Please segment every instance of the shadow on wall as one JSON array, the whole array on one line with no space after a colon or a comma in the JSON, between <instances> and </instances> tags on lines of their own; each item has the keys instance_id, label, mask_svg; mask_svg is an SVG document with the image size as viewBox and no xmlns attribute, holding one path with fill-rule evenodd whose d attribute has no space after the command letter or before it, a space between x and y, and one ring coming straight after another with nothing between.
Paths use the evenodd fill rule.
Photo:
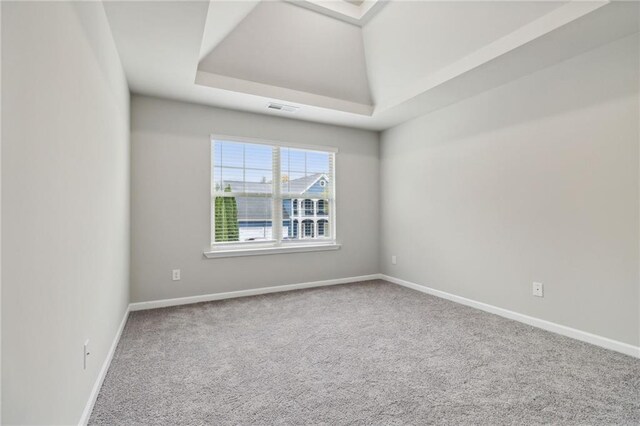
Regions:
<instances>
[{"instance_id":1,"label":"shadow on wall","mask_svg":"<svg viewBox=\"0 0 640 426\"><path fill-rule=\"evenodd\" d=\"M600 105L618 98L629 96L630 87L637 93L639 86L638 72L640 68L639 37L637 33L609 45L572 58L567 61L532 74L466 100L411 120L407 124L437 122L453 111L465 119L451 126L436 126L439 133L433 135L439 144L456 140L460 142L467 136L475 136L492 131L563 114L574 110L587 108L591 105ZM616 68L615 73L611 72L612 63ZM494 103L496 99L500 100L499 104ZM499 109L499 115L494 112Z\"/></svg>"}]
</instances>

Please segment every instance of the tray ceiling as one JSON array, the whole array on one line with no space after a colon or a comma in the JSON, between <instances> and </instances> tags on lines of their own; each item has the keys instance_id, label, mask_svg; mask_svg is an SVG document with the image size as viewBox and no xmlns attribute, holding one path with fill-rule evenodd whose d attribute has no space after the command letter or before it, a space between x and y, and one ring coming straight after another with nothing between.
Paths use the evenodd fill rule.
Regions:
<instances>
[{"instance_id":1,"label":"tray ceiling","mask_svg":"<svg viewBox=\"0 0 640 426\"><path fill-rule=\"evenodd\" d=\"M621 37L638 32L638 4L634 2L586 1L498 1L482 2L448 1L438 2L370 1L217 1L105 2L105 8L132 92L266 114L276 114L292 118L381 130L469 97ZM271 101L298 107L295 113L276 112L267 108Z\"/></svg>"}]
</instances>

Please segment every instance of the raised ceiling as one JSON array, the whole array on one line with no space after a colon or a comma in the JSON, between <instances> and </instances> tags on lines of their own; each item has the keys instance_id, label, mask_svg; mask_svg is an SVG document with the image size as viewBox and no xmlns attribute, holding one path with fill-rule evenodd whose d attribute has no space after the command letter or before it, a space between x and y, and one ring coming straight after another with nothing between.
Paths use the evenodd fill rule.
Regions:
<instances>
[{"instance_id":1,"label":"raised ceiling","mask_svg":"<svg viewBox=\"0 0 640 426\"><path fill-rule=\"evenodd\" d=\"M242 91L246 93L271 96L272 87L287 89L287 101L301 103L313 97L316 105L339 108L349 112L371 115L373 109L369 86L361 28L293 4L289 2L262 2L223 40L200 62L196 82L225 89ZM327 97L335 102L322 103Z\"/></svg>"},{"instance_id":2,"label":"raised ceiling","mask_svg":"<svg viewBox=\"0 0 640 426\"><path fill-rule=\"evenodd\" d=\"M361 2L340 0L263 1L141 1L105 2L105 8L132 92L266 114L275 114L291 118L380 130L456 102L624 36L638 32L638 4L634 2L584 1L442 1L406 2L365 0ZM270 102L298 106L297 112L289 114L266 109Z\"/></svg>"}]
</instances>

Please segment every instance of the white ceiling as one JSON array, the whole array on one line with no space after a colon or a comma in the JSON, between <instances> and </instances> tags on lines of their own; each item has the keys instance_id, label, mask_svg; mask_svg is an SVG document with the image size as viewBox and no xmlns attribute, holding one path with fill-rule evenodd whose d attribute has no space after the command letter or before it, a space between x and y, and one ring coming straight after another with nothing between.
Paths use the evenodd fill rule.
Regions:
<instances>
[{"instance_id":1,"label":"white ceiling","mask_svg":"<svg viewBox=\"0 0 640 426\"><path fill-rule=\"evenodd\" d=\"M412 83L425 76L430 75L548 13L567 3L556 1L541 2L529 1L509 2L399 2L386 9L362 30L366 48L367 61L371 74L371 89L375 100L379 103L394 96L399 88Z\"/></svg>"},{"instance_id":2,"label":"white ceiling","mask_svg":"<svg viewBox=\"0 0 640 426\"><path fill-rule=\"evenodd\" d=\"M638 2L580 1L411 2L366 0L360 5L340 0L291 2L263 0L259 1L107 1L105 8L132 92L228 108L356 127L381 130L497 86L621 37L638 31ZM297 113L289 114L266 110L271 101L299 106ZM342 13L339 5L355 8Z\"/></svg>"},{"instance_id":3,"label":"white ceiling","mask_svg":"<svg viewBox=\"0 0 640 426\"><path fill-rule=\"evenodd\" d=\"M260 0L247 0L245 1L224 1L210 2L208 10L199 57L200 61L211 52L260 2Z\"/></svg>"},{"instance_id":4,"label":"white ceiling","mask_svg":"<svg viewBox=\"0 0 640 426\"><path fill-rule=\"evenodd\" d=\"M287 2L262 2L223 40L197 66L200 71L297 91L348 101L366 107L353 110L371 114L371 103L361 28Z\"/></svg>"}]
</instances>

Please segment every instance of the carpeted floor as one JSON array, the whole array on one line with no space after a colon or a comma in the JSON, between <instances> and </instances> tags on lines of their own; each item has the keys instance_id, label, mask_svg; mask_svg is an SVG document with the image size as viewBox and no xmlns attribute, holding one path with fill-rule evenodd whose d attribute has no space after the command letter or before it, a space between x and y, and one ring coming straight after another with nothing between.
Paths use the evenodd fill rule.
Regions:
<instances>
[{"instance_id":1,"label":"carpeted floor","mask_svg":"<svg viewBox=\"0 0 640 426\"><path fill-rule=\"evenodd\" d=\"M89 424L128 425L205 425L413 424L490 425L509 424L640 425L640 360L564 337L382 281L372 281L131 313L92 415Z\"/></svg>"}]
</instances>

